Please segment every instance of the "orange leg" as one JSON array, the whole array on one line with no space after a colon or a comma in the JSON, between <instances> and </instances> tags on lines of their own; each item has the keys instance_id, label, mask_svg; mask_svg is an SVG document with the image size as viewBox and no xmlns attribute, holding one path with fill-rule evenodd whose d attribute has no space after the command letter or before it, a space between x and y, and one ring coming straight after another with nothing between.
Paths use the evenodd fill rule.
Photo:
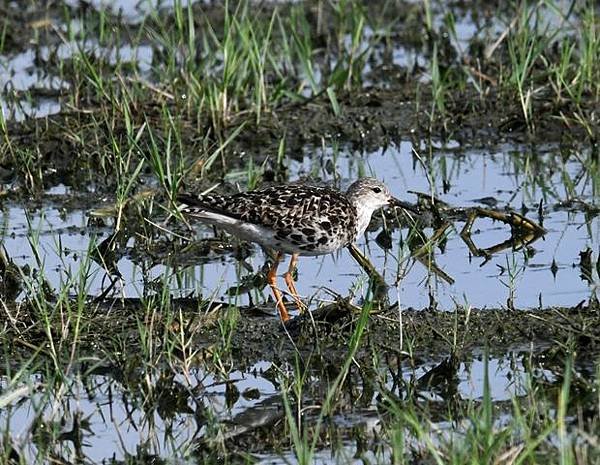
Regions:
<instances>
[{"instance_id":1,"label":"orange leg","mask_svg":"<svg viewBox=\"0 0 600 465\"><path fill-rule=\"evenodd\" d=\"M288 270L283 276L290 293L297 305L300 310L303 311L306 309L306 305L302 302L295 287L295 284L293 279L292 274L296 267L299 258L299 254L295 253L296 254L292 254L289 265Z\"/></svg>"},{"instance_id":2,"label":"orange leg","mask_svg":"<svg viewBox=\"0 0 600 465\"><path fill-rule=\"evenodd\" d=\"M280 262L284 255L278 251L273 263L267 275L267 281L271 289L276 300L276 304L282 321L285 322L289 319L289 315L285 306L283 302L283 296L281 292L277 287L276 278L277 269Z\"/></svg>"}]
</instances>

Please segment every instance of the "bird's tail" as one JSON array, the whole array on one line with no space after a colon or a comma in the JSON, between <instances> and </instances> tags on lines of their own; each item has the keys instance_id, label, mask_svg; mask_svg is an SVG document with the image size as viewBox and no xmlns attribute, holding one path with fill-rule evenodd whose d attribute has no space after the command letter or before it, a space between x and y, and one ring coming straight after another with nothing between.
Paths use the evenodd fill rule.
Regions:
<instances>
[{"instance_id":1,"label":"bird's tail","mask_svg":"<svg viewBox=\"0 0 600 465\"><path fill-rule=\"evenodd\" d=\"M184 193L177 195L178 209L180 212L184 214L201 218L213 218L214 214L219 217L224 216L230 216L222 208L224 201L223 197L218 195L208 194L198 196Z\"/></svg>"},{"instance_id":2,"label":"bird's tail","mask_svg":"<svg viewBox=\"0 0 600 465\"><path fill-rule=\"evenodd\" d=\"M177 207L180 212L188 213L190 209L197 209L201 204L198 197L188 194L178 194L176 198L179 205Z\"/></svg>"}]
</instances>

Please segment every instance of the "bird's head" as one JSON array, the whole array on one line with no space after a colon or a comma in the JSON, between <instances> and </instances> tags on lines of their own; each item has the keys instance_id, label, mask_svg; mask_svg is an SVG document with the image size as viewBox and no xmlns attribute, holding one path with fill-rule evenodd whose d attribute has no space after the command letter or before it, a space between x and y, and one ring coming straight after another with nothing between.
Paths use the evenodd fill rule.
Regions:
<instances>
[{"instance_id":1,"label":"bird's head","mask_svg":"<svg viewBox=\"0 0 600 465\"><path fill-rule=\"evenodd\" d=\"M372 212L380 208L387 206L392 206L400 201L392 196L389 190L383 183L378 180L373 178L366 177L360 179L355 182L348 188L347 193L348 198L358 210Z\"/></svg>"}]
</instances>

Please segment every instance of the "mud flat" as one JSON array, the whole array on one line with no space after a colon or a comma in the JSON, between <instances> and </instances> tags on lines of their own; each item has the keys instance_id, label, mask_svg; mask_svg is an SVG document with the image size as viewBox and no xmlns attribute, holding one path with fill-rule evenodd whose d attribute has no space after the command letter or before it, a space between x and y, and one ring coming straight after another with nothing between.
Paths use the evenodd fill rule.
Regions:
<instances>
[{"instance_id":1,"label":"mud flat","mask_svg":"<svg viewBox=\"0 0 600 465\"><path fill-rule=\"evenodd\" d=\"M586 464L600 461L598 441L599 256L598 156L600 76L599 12L594 2L559 3L350 1L340 2L79 2L70 0L41 6L0 5L0 137L0 344L4 355L0 370L0 463L398 463L537 463ZM296 285L311 311L283 326L265 289L266 257L260 249L208 227L188 225L178 216L173 200L179 190L233 192L273 183L297 181L331 185L343 189L363 174L381 178L408 207L378 214L357 246L372 266L370 274L346 252L300 261Z\"/></svg>"}]
</instances>

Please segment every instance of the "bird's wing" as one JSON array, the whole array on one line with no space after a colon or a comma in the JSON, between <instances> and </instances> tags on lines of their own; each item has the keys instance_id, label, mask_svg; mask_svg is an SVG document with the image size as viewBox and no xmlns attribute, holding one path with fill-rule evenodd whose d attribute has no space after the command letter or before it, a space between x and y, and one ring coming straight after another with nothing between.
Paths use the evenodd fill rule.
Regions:
<instances>
[{"instance_id":1,"label":"bird's wing","mask_svg":"<svg viewBox=\"0 0 600 465\"><path fill-rule=\"evenodd\" d=\"M177 199L184 203L180 208L182 212L205 222L225 227L238 222L249 223L267 228L273 232L276 239L296 241L299 245L307 243L306 247L313 247L318 243L325 244L334 236L341 243L351 242L355 239L357 230L356 212L354 207L344 195L337 191L325 188L293 184L266 188L228 196L222 196L209 194L201 196L180 195Z\"/></svg>"},{"instance_id":2,"label":"bird's wing","mask_svg":"<svg viewBox=\"0 0 600 465\"><path fill-rule=\"evenodd\" d=\"M292 185L273 186L253 191L227 196L209 194L198 196L186 194L178 195L177 199L183 204L180 208L181 211L192 216L200 216L206 212L216 213L250 223L270 227L284 227L291 222L314 222L325 216L332 216L334 221L343 217L349 208L353 208L344 195L334 190L320 187L290 184Z\"/></svg>"}]
</instances>

